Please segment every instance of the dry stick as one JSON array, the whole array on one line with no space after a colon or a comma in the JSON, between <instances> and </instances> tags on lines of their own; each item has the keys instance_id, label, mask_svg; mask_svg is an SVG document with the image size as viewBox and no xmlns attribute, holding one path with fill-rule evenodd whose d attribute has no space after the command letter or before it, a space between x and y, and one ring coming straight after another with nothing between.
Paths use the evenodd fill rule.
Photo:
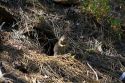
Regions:
<instances>
[{"instance_id":1,"label":"dry stick","mask_svg":"<svg viewBox=\"0 0 125 83\"><path fill-rule=\"evenodd\" d=\"M2 28L5 23L6 22L2 22L2 24L0 26L0 30L2 30Z\"/></svg>"},{"instance_id":2,"label":"dry stick","mask_svg":"<svg viewBox=\"0 0 125 83\"><path fill-rule=\"evenodd\" d=\"M88 62L87 63L87 64L94 73L96 77L97 82L98 80L98 76L96 72Z\"/></svg>"}]
</instances>

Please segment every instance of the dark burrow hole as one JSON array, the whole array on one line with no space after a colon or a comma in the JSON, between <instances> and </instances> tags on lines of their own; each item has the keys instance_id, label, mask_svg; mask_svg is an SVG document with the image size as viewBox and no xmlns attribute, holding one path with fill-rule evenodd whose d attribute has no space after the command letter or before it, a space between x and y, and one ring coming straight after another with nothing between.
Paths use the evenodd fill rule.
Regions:
<instances>
[{"instance_id":1,"label":"dark burrow hole","mask_svg":"<svg viewBox=\"0 0 125 83\"><path fill-rule=\"evenodd\" d=\"M34 42L37 41L38 38L38 41L40 45L40 49L41 53L44 53L50 56L53 56L54 54L54 53L53 49L57 41L58 41L54 34L52 30L52 28L45 24L41 25L40 27L38 26L33 28L33 30L29 32L24 33L24 35L28 36L28 37L34 41ZM37 37L36 36L37 34Z\"/></svg>"},{"instance_id":2,"label":"dark burrow hole","mask_svg":"<svg viewBox=\"0 0 125 83\"><path fill-rule=\"evenodd\" d=\"M15 68L24 73L29 73L25 65L21 63L19 64L16 63L14 64Z\"/></svg>"},{"instance_id":3,"label":"dark burrow hole","mask_svg":"<svg viewBox=\"0 0 125 83\"><path fill-rule=\"evenodd\" d=\"M11 32L13 29L18 30L18 26L16 25L17 21L16 23L16 17L11 14L5 9L0 7L0 26L1 26L0 30Z\"/></svg>"}]
</instances>

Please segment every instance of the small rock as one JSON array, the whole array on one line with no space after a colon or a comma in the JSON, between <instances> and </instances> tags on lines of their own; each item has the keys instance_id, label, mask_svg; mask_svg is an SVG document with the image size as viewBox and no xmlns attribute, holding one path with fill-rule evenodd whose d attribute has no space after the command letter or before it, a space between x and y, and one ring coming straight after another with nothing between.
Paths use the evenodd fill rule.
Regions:
<instances>
[{"instance_id":1,"label":"small rock","mask_svg":"<svg viewBox=\"0 0 125 83\"><path fill-rule=\"evenodd\" d=\"M124 80L125 78L125 72L123 72L119 79L122 80Z\"/></svg>"}]
</instances>

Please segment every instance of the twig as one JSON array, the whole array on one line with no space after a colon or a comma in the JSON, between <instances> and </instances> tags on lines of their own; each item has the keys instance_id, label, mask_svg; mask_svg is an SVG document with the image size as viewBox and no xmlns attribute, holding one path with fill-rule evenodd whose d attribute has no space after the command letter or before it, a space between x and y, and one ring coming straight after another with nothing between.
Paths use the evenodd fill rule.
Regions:
<instances>
[{"instance_id":1,"label":"twig","mask_svg":"<svg viewBox=\"0 0 125 83\"><path fill-rule=\"evenodd\" d=\"M98 77L97 73L87 61L87 64L94 73L96 77L97 82L98 81Z\"/></svg>"},{"instance_id":2,"label":"twig","mask_svg":"<svg viewBox=\"0 0 125 83\"><path fill-rule=\"evenodd\" d=\"M2 30L2 28L5 23L6 22L2 22L2 24L0 26L0 30Z\"/></svg>"}]
</instances>

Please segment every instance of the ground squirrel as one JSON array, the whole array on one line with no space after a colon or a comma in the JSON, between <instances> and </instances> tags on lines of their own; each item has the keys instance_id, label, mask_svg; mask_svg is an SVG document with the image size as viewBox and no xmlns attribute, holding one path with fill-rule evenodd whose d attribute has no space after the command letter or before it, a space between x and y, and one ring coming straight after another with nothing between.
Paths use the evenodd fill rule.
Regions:
<instances>
[{"instance_id":1,"label":"ground squirrel","mask_svg":"<svg viewBox=\"0 0 125 83\"><path fill-rule=\"evenodd\" d=\"M67 37L63 35L63 37L62 35L56 44L55 43L54 50L54 56L57 55L65 54L67 50L68 45L68 41Z\"/></svg>"},{"instance_id":2,"label":"ground squirrel","mask_svg":"<svg viewBox=\"0 0 125 83\"><path fill-rule=\"evenodd\" d=\"M54 51L54 55L59 55L66 54L68 50L69 45L69 41L68 37L71 31L71 26L70 21L66 21L65 23L67 24L65 25L66 27L64 30L64 34L60 37L58 41L55 45L53 51Z\"/></svg>"}]
</instances>

